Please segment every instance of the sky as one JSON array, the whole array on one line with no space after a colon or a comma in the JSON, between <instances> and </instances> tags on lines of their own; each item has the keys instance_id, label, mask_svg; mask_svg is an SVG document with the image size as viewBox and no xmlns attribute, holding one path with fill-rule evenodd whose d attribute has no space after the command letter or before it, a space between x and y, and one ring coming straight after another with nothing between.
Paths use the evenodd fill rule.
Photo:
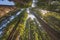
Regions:
<instances>
[{"instance_id":1,"label":"sky","mask_svg":"<svg viewBox=\"0 0 60 40\"><path fill-rule=\"evenodd\" d=\"M6 0L2 1L0 0L0 5L14 5L14 3L12 2L10 2ZM29 15L28 17L33 18L31 19L35 18L35 16L30 14ZM33 2L33 7L35 7L35 4ZM3 31L0 31L0 35L2 32ZM28 12L29 14L29 9Z\"/></svg>"},{"instance_id":2,"label":"sky","mask_svg":"<svg viewBox=\"0 0 60 40\"><path fill-rule=\"evenodd\" d=\"M14 5L14 3L12 2L7 1L9 0L3 0L5 1L0 0L0 5Z\"/></svg>"},{"instance_id":3,"label":"sky","mask_svg":"<svg viewBox=\"0 0 60 40\"><path fill-rule=\"evenodd\" d=\"M10 1L4 0L5 1L0 0L0 5L14 5L14 3L12 2L8 2ZM0 31L0 35L2 33L1 29Z\"/></svg>"}]
</instances>

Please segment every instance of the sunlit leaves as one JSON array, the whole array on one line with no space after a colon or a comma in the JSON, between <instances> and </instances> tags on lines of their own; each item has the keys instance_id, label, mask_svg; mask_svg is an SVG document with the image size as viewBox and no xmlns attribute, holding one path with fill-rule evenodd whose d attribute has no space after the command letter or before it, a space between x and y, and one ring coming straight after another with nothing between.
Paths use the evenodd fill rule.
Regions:
<instances>
[{"instance_id":1,"label":"sunlit leaves","mask_svg":"<svg viewBox=\"0 0 60 40\"><path fill-rule=\"evenodd\" d=\"M59 22L60 18L59 14L60 15L59 13L52 12L48 12L50 13L46 13L44 16L44 18L49 24L49 26L50 24L53 29L55 28L56 30L60 30L59 25L60 27L60 20ZM53 23L54 23L54 24L53 25Z\"/></svg>"},{"instance_id":2,"label":"sunlit leaves","mask_svg":"<svg viewBox=\"0 0 60 40\"><path fill-rule=\"evenodd\" d=\"M38 0L37 5L39 8L47 10L56 12L60 12L60 6L59 8L60 5L60 1L58 0L53 0L55 1L51 0Z\"/></svg>"},{"instance_id":3,"label":"sunlit leaves","mask_svg":"<svg viewBox=\"0 0 60 40\"><path fill-rule=\"evenodd\" d=\"M27 18L28 15L26 11L25 13L25 9L21 14L22 15L20 15L14 19L13 20L13 25L11 21L9 24L10 25L7 25L5 29L3 30L5 30L1 39L3 40L4 38L6 40L12 38L12 39L16 39L14 37L18 36L19 32L20 33L19 37L20 36L22 35L25 28L25 22ZM16 24L17 19L18 21ZM15 21L14 22L14 20L15 20ZM19 22L19 20L20 20L20 21ZM13 32L14 32L14 33L13 34ZM17 33L17 34L16 35L16 33ZM9 38L9 37L10 37L11 38Z\"/></svg>"},{"instance_id":4,"label":"sunlit leaves","mask_svg":"<svg viewBox=\"0 0 60 40\"><path fill-rule=\"evenodd\" d=\"M49 9L50 10L50 8L52 8L55 9L57 7L53 8L54 5L53 6L48 5L48 1L47 0L38 0L37 7L40 7L41 9L38 8L32 8L30 9L30 13L36 16L36 19L35 20L34 19L33 20L31 18L30 19L28 18L29 20L27 20L28 14L27 13L26 10L24 10L22 9L23 11L19 15L17 13L18 17L15 17L15 19L12 20L12 22L11 22L7 25L6 28L4 29L4 36L2 37L3 38L3 40L6 40L7 39L7 40L18 40L19 39L19 40L50 40L50 37L48 33L50 33L52 37L52 35L55 36L51 33L51 31L54 31L55 32L55 31L58 31L59 32L60 31L60 28L59 27L60 25L59 25L60 24L60 14L59 13L51 12L49 11L49 12L46 12L46 13L43 11L45 14L44 14L41 12L41 9ZM31 6L31 1L30 0L29 1L28 0L19 0L19 1L17 1L15 0L14 2L15 2L15 5L17 6L17 9L19 7L19 8L27 8ZM11 14L11 17L12 15L16 15L16 13L17 11L15 11L13 14ZM50 29L49 28L52 28L53 30ZM36 19L38 20L37 22ZM45 29L47 28L48 30ZM43 4L42 2L44 2ZM28 23L26 23L28 21ZM46 26L48 24L48 26ZM14 21L14 20L16 20ZM47 33L47 32L49 32ZM50 2L50 1L49 1ZM41 2L41 3L40 2ZM14 14L15 13L15 14ZM10 20L10 19L9 20ZM46 23L45 23L46 22ZM53 23L54 23L54 24ZM54 37L55 38L55 37Z\"/></svg>"}]
</instances>

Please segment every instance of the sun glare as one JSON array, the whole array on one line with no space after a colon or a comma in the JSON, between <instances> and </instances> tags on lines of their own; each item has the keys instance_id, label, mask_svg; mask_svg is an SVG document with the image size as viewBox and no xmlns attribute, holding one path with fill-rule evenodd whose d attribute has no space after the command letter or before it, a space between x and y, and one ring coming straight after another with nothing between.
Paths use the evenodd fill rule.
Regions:
<instances>
[{"instance_id":1,"label":"sun glare","mask_svg":"<svg viewBox=\"0 0 60 40\"><path fill-rule=\"evenodd\" d=\"M28 18L31 18L32 20L36 17L34 15L30 14L28 14Z\"/></svg>"},{"instance_id":2,"label":"sun glare","mask_svg":"<svg viewBox=\"0 0 60 40\"><path fill-rule=\"evenodd\" d=\"M35 16L31 14L29 8L27 8L28 18L34 19L35 17Z\"/></svg>"}]
</instances>

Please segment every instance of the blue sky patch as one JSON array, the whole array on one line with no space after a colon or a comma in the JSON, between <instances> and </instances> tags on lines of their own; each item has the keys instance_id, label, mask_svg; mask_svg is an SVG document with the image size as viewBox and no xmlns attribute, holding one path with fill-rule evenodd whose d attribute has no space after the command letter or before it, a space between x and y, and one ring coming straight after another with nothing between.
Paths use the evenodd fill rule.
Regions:
<instances>
[{"instance_id":1,"label":"blue sky patch","mask_svg":"<svg viewBox=\"0 0 60 40\"><path fill-rule=\"evenodd\" d=\"M5 1L0 0L0 5L14 5L14 2L10 2L7 0L3 0Z\"/></svg>"}]
</instances>

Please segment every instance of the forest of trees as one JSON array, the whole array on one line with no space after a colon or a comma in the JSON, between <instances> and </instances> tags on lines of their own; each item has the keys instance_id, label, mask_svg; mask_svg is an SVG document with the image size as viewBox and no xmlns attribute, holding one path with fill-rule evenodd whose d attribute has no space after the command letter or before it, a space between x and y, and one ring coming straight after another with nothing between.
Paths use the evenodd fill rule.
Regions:
<instances>
[{"instance_id":1,"label":"forest of trees","mask_svg":"<svg viewBox=\"0 0 60 40\"><path fill-rule=\"evenodd\" d=\"M16 10L9 12L6 16L2 16L0 19L0 32L2 32L0 35L0 40L60 40L60 0L10 0L8 1L12 1L16 4L14 5L16 8ZM30 17L29 18L30 15L34 15Z\"/></svg>"}]
</instances>

